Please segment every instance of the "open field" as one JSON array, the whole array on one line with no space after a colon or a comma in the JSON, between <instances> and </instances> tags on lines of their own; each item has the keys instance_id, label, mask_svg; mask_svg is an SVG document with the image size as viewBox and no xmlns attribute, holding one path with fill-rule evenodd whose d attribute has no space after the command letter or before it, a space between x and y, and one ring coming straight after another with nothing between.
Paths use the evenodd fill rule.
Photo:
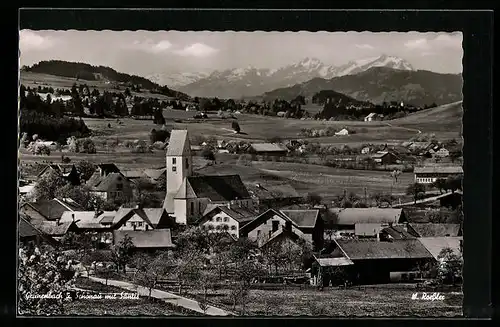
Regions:
<instances>
[{"instance_id":1,"label":"open field","mask_svg":"<svg viewBox=\"0 0 500 327\"><path fill-rule=\"evenodd\" d=\"M273 315L288 316L336 316L340 317L359 316L385 317L390 316L444 317L462 317L462 305L463 293L442 293L445 297L445 301L432 301L412 300L411 296L415 291L410 286L406 288L382 287L375 288L363 288L359 290L355 288L348 289L326 288L322 291L313 288L305 289L292 288L271 290L250 290L248 299L245 305L245 311L247 315L264 315L269 316ZM231 307L233 303L229 295L229 290L218 290L210 296L210 302L219 303ZM242 312L244 306L240 303L236 305L236 312ZM199 294L195 291L191 291L191 298Z\"/></svg>"},{"instance_id":2,"label":"open field","mask_svg":"<svg viewBox=\"0 0 500 327\"><path fill-rule=\"evenodd\" d=\"M95 88L101 93L105 91L111 92L124 91L126 87L120 87L120 91L116 89L113 83L108 84L104 81L100 80L92 81L82 80L77 80L74 78L29 72L21 72L20 77L21 83L27 87L36 88L39 86L53 87L54 89L59 88L63 88L70 89L74 83L81 84L87 84L91 90ZM173 98L158 94L153 94L149 92L131 92L132 95L137 96L155 98L159 100L165 100L165 101L173 99Z\"/></svg>"}]
</instances>

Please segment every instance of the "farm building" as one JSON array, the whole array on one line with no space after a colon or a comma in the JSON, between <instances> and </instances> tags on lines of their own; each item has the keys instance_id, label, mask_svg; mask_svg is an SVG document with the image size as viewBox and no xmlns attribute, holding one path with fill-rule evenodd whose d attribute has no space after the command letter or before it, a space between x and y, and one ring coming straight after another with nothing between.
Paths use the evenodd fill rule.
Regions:
<instances>
[{"instance_id":1,"label":"farm building","mask_svg":"<svg viewBox=\"0 0 500 327\"><path fill-rule=\"evenodd\" d=\"M58 221L39 221L33 222L33 225L45 234L49 236L58 241L59 241L69 232L77 232L79 231L76 223L71 221L62 222Z\"/></svg>"},{"instance_id":2,"label":"farm building","mask_svg":"<svg viewBox=\"0 0 500 327\"><path fill-rule=\"evenodd\" d=\"M376 153L371 155L371 158L378 164L384 165L388 165L396 163L399 159L396 155L391 152L387 151L380 151Z\"/></svg>"},{"instance_id":3,"label":"farm building","mask_svg":"<svg viewBox=\"0 0 500 327\"><path fill-rule=\"evenodd\" d=\"M289 184L280 182L280 183L265 182L263 183L249 183L245 184L256 206L263 209L267 209L273 207L279 207L288 205L296 203L301 197L293 187Z\"/></svg>"},{"instance_id":4,"label":"farm building","mask_svg":"<svg viewBox=\"0 0 500 327\"><path fill-rule=\"evenodd\" d=\"M463 175L463 168L460 166L425 166L423 167L415 167L414 170L415 182L425 184L429 184L434 183L438 179L445 179L450 176Z\"/></svg>"},{"instance_id":5,"label":"farm building","mask_svg":"<svg viewBox=\"0 0 500 327\"><path fill-rule=\"evenodd\" d=\"M407 218L403 209L387 208L330 208L329 211L333 214L337 216L337 218L333 227L335 230L342 231L349 231L355 234L356 225L359 224L376 224L382 227L387 227L391 225L397 225L407 222ZM373 226L368 225L365 227L373 229Z\"/></svg>"},{"instance_id":6,"label":"farm building","mask_svg":"<svg viewBox=\"0 0 500 327\"><path fill-rule=\"evenodd\" d=\"M118 173L122 172L120 170L115 164L111 163L104 163L106 164L101 164L97 165L96 172L99 176L105 176L111 173Z\"/></svg>"},{"instance_id":7,"label":"farm building","mask_svg":"<svg viewBox=\"0 0 500 327\"><path fill-rule=\"evenodd\" d=\"M59 244L55 239L48 235L47 235L32 224L24 215L20 214L18 221L18 232L19 240L22 244L27 245L34 245L47 244L53 247L57 247Z\"/></svg>"},{"instance_id":8,"label":"farm building","mask_svg":"<svg viewBox=\"0 0 500 327\"><path fill-rule=\"evenodd\" d=\"M227 232L232 235L233 238L238 239L240 229L247 223L253 220L258 214L255 212L243 207L232 206L230 205L213 205L209 211L204 213L202 218L196 223L198 224L210 232Z\"/></svg>"},{"instance_id":9,"label":"farm building","mask_svg":"<svg viewBox=\"0 0 500 327\"><path fill-rule=\"evenodd\" d=\"M61 176L73 185L80 185L80 174L74 164L49 164L39 172L37 178L41 178L47 174L51 171L55 172Z\"/></svg>"},{"instance_id":10,"label":"farm building","mask_svg":"<svg viewBox=\"0 0 500 327\"><path fill-rule=\"evenodd\" d=\"M409 232L407 226L399 225L397 226L393 226L387 227L382 229L380 235L380 239L390 241L388 240L408 239L412 239L416 238L416 236Z\"/></svg>"},{"instance_id":11,"label":"farm building","mask_svg":"<svg viewBox=\"0 0 500 327\"><path fill-rule=\"evenodd\" d=\"M255 144L251 144L250 151L250 152L258 155L269 156L284 156L288 153L288 149L284 146L280 144L272 143L253 143Z\"/></svg>"},{"instance_id":12,"label":"farm building","mask_svg":"<svg viewBox=\"0 0 500 327\"><path fill-rule=\"evenodd\" d=\"M335 133L335 135L340 136L348 135L349 133L349 131L345 128L344 128L339 131Z\"/></svg>"},{"instance_id":13,"label":"farm building","mask_svg":"<svg viewBox=\"0 0 500 327\"><path fill-rule=\"evenodd\" d=\"M111 220L111 217L101 220L101 224L107 225L114 230L148 231L149 230L167 228L173 227L175 223L173 219L170 218L164 208L126 208L120 207Z\"/></svg>"},{"instance_id":14,"label":"farm building","mask_svg":"<svg viewBox=\"0 0 500 327\"><path fill-rule=\"evenodd\" d=\"M434 261L434 257L418 239L406 239L394 240L389 242L370 239L358 240L360 239L335 239L328 250L328 254L321 257L342 258L339 262L344 262L345 264L341 266L345 278L355 284L373 284L390 282L397 275L403 275L415 270L420 265ZM329 285L328 275L322 275L323 285ZM312 274L318 276L322 273L320 269L315 269Z\"/></svg>"},{"instance_id":15,"label":"farm building","mask_svg":"<svg viewBox=\"0 0 500 327\"><path fill-rule=\"evenodd\" d=\"M463 241L463 237L423 237L418 239L423 245L431 254L435 260L440 261L439 255L443 249L448 248L452 250L453 254L461 256L462 252Z\"/></svg>"},{"instance_id":16,"label":"farm building","mask_svg":"<svg viewBox=\"0 0 500 327\"><path fill-rule=\"evenodd\" d=\"M149 252L153 252L159 250L170 250L176 248L172 241L172 238L170 229L157 229L159 230L137 231L125 231L119 230L113 231L113 244L118 244L125 238L125 234L129 236L134 246L133 249L134 251Z\"/></svg>"},{"instance_id":17,"label":"farm building","mask_svg":"<svg viewBox=\"0 0 500 327\"><path fill-rule=\"evenodd\" d=\"M375 120L377 116L377 114L375 113L371 113L365 117L364 120L365 122L369 122Z\"/></svg>"},{"instance_id":18,"label":"farm building","mask_svg":"<svg viewBox=\"0 0 500 327\"><path fill-rule=\"evenodd\" d=\"M98 196L107 201L127 201L131 199L133 195L132 186L130 180L126 177L121 173L110 173L104 176L95 174L85 183L89 186L90 190L94 195Z\"/></svg>"},{"instance_id":19,"label":"farm building","mask_svg":"<svg viewBox=\"0 0 500 327\"><path fill-rule=\"evenodd\" d=\"M440 148L434 152L433 156L436 157L444 158L449 156L450 154L449 150L443 147Z\"/></svg>"},{"instance_id":20,"label":"farm building","mask_svg":"<svg viewBox=\"0 0 500 327\"><path fill-rule=\"evenodd\" d=\"M41 200L34 202L27 202L21 205L19 209L19 212L24 214L29 217L30 221L37 221L41 222L46 221L51 221L55 222L62 216L64 212L69 211L78 211L83 209L81 206L72 200L67 198L63 199L54 198L50 200Z\"/></svg>"}]
</instances>

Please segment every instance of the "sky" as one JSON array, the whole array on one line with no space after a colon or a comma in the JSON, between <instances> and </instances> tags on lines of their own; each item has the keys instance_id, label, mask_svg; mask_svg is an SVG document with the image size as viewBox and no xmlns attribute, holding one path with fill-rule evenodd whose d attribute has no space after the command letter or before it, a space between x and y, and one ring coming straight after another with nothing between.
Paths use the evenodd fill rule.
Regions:
<instances>
[{"instance_id":1,"label":"sky","mask_svg":"<svg viewBox=\"0 0 500 327\"><path fill-rule=\"evenodd\" d=\"M375 33L369 32L221 32L199 31L184 32L174 31L78 31L72 30L62 31L46 30L42 31L20 30L20 65L31 65L43 60L65 60L107 66L121 72L143 76L158 73L211 72L211 71L252 66L258 68L277 68L298 62L307 57L316 58L328 65L341 65L350 61L385 54L400 57L406 60L416 69L428 70L441 73L462 73L462 33L404 32Z\"/></svg>"}]
</instances>

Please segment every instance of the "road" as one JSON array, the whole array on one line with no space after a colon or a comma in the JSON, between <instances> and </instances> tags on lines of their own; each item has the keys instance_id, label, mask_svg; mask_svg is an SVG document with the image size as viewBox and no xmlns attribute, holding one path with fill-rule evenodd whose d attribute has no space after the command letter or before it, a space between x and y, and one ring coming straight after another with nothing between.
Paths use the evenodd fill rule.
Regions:
<instances>
[{"instance_id":1,"label":"road","mask_svg":"<svg viewBox=\"0 0 500 327\"><path fill-rule=\"evenodd\" d=\"M450 193L446 193L432 197L427 198L419 200L416 201L416 204L431 202L438 200L442 197L452 194L452 192L448 192ZM415 201L411 201L411 202L402 203L393 205L393 207L405 206L410 205L414 205L415 203Z\"/></svg>"},{"instance_id":2,"label":"road","mask_svg":"<svg viewBox=\"0 0 500 327\"><path fill-rule=\"evenodd\" d=\"M175 305L204 314L212 316L230 316L235 314L219 308L209 305L205 313L202 309L201 309L197 301L193 300L180 296L164 291L156 289L151 290L151 297L157 298ZM133 284L128 282L108 279L107 284L125 289L132 292L136 292L143 296L149 296L149 289L145 287ZM106 280L101 278L90 276L89 278L94 281L104 284L106 284Z\"/></svg>"}]
</instances>

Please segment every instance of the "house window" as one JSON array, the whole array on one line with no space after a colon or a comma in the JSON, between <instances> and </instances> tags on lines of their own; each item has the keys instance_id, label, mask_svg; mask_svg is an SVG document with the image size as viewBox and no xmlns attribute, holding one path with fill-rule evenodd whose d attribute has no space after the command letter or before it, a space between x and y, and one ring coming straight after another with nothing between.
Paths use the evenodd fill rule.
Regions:
<instances>
[{"instance_id":1,"label":"house window","mask_svg":"<svg viewBox=\"0 0 500 327\"><path fill-rule=\"evenodd\" d=\"M275 220L273 221L272 222L272 233L276 232L278 229L279 225L279 221Z\"/></svg>"},{"instance_id":2,"label":"house window","mask_svg":"<svg viewBox=\"0 0 500 327\"><path fill-rule=\"evenodd\" d=\"M217 217L216 220L217 222L221 222L221 217Z\"/></svg>"},{"instance_id":3,"label":"house window","mask_svg":"<svg viewBox=\"0 0 500 327\"><path fill-rule=\"evenodd\" d=\"M172 158L172 164L175 165L176 163L176 158Z\"/></svg>"},{"instance_id":4,"label":"house window","mask_svg":"<svg viewBox=\"0 0 500 327\"><path fill-rule=\"evenodd\" d=\"M224 222L228 222L229 220L229 218L228 217L224 217L223 220Z\"/></svg>"},{"instance_id":5,"label":"house window","mask_svg":"<svg viewBox=\"0 0 500 327\"><path fill-rule=\"evenodd\" d=\"M188 169L189 167L189 162L188 158L185 158L185 165L186 167L184 168Z\"/></svg>"},{"instance_id":6,"label":"house window","mask_svg":"<svg viewBox=\"0 0 500 327\"><path fill-rule=\"evenodd\" d=\"M172 169L173 172L176 172L176 166L173 166Z\"/></svg>"},{"instance_id":7,"label":"house window","mask_svg":"<svg viewBox=\"0 0 500 327\"><path fill-rule=\"evenodd\" d=\"M143 226L143 222L138 222L138 227L142 227Z\"/></svg>"},{"instance_id":8,"label":"house window","mask_svg":"<svg viewBox=\"0 0 500 327\"><path fill-rule=\"evenodd\" d=\"M146 232L147 231L149 230L149 226L147 224L145 227Z\"/></svg>"},{"instance_id":9,"label":"house window","mask_svg":"<svg viewBox=\"0 0 500 327\"><path fill-rule=\"evenodd\" d=\"M193 215L194 213L194 204L192 201L190 204L190 214Z\"/></svg>"},{"instance_id":10,"label":"house window","mask_svg":"<svg viewBox=\"0 0 500 327\"><path fill-rule=\"evenodd\" d=\"M123 184L121 183L117 183L116 185L116 189L119 191L123 190Z\"/></svg>"},{"instance_id":11,"label":"house window","mask_svg":"<svg viewBox=\"0 0 500 327\"><path fill-rule=\"evenodd\" d=\"M236 226L234 225L232 225L231 228L231 230L236 230Z\"/></svg>"}]
</instances>

